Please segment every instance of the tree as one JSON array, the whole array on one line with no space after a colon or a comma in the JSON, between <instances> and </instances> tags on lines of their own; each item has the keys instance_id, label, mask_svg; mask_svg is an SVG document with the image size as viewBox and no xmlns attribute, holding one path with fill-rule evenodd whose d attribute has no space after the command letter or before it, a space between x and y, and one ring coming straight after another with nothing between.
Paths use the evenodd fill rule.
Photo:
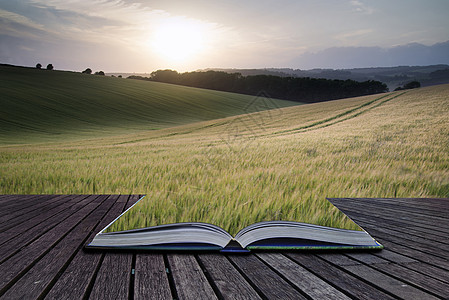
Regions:
<instances>
[{"instance_id":1,"label":"tree","mask_svg":"<svg viewBox=\"0 0 449 300\"><path fill-rule=\"evenodd\" d=\"M420 82L416 81L412 81L404 85L404 89L410 89L419 88L421 86Z\"/></svg>"},{"instance_id":2,"label":"tree","mask_svg":"<svg viewBox=\"0 0 449 300\"><path fill-rule=\"evenodd\" d=\"M39 63L37 63L36 66L37 69L41 69L42 67L43 66Z\"/></svg>"},{"instance_id":3,"label":"tree","mask_svg":"<svg viewBox=\"0 0 449 300\"><path fill-rule=\"evenodd\" d=\"M85 69L87 70L82 71L83 74L92 74L92 70L89 68Z\"/></svg>"},{"instance_id":4,"label":"tree","mask_svg":"<svg viewBox=\"0 0 449 300\"><path fill-rule=\"evenodd\" d=\"M416 81L412 81L406 84L402 87L398 87L394 90L397 91L410 89L419 88L421 86L420 82Z\"/></svg>"},{"instance_id":5,"label":"tree","mask_svg":"<svg viewBox=\"0 0 449 300\"><path fill-rule=\"evenodd\" d=\"M99 71L94 73L96 74L94 75L103 75L104 77L105 73L103 71Z\"/></svg>"},{"instance_id":6,"label":"tree","mask_svg":"<svg viewBox=\"0 0 449 300\"><path fill-rule=\"evenodd\" d=\"M176 71L167 69L165 70L158 70L151 73L151 80L160 82L171 83L178 83L180 79L180 74Z\"/></svg>"},{"instance_id":7,"label":"tree","mask_svg":"<svg viewBox=\"0 0 449 300\"><path fill-rule=\"evenodd\" d=\"M48 70L53 70L54 68L52 64L48 64L46 68Z\"/></svg>"}]
</instances>

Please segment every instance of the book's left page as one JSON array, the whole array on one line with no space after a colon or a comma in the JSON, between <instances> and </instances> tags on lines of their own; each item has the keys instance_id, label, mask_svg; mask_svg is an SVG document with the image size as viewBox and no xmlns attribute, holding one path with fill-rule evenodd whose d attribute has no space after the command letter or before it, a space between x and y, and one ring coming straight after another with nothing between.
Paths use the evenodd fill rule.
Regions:
<instances>
[{"instance_id":1,"label":"book's left page","mask_svg":"<svg viewBox=\"0 0 449 300\"><path fill-rule=\"evenodd\" d=\"M131 229L130 226L115 230L116 224L123 224L130 221L134 211L141 212L141 206L143 202L142 198L129 208L98 233L91 242L86 246L87 248L110 249L138 249L161 250L220 250L227 246L233 237L223 229L212 224L195 222L172 223L145 227L135 226Z\"/></svg>"}]
</instances>

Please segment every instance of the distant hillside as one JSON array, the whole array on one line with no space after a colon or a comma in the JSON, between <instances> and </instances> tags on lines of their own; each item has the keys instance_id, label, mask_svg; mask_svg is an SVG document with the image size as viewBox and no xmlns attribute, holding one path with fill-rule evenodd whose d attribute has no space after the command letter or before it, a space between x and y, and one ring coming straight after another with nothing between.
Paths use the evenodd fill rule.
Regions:
<instances>
[{"instance_id":1,"label":"distant hillside","mask_svg":"<svg viewBox=\"0 0 449 300\"><path fill-rule=\"evenodd\" d=\"M359 81L375 80L380 81L386 84L391 91L398 87L403 85L408 82L416 80L421 82L422 86L428 86L449 83L449 65L443 64L438 65L420 66L407 66L387 67L365 68L343 69L333 70L335 69L317 69L305 70L285 68L246 69L206 69L202 71L213 70L231 73L240 73L244 76L261 75L271 75L287 77L288 76L333 79L344 80L349 79Z\"/></svg>"},{"instance_id":2,"label":"distant hillside","mask_svg":"<svg viewBox=\"0 0 449 300\"><path fill-rule=\"evenodd\" d=\"M149 82L70 72L40 70L29 68L0 65L0 143L22 143L58 140L60 137L69 138L95 137L164 128L201 121L215 119L268 109L295 105L299 103L270 99L266 101L257 97L153 82Z\"/></svg>"},{"instance_id":3,"label":"distant hillside","mask_svg":"<svg viewBox=\"0 0 449 300\"><path fill-rule=\"evenodd\" d=\"M133 79L176 84L186 86L238 93L256 96L262 91L273 98L309 103L320 102L387 92L388 90L387 86L379 81L369 80L361 82L353 80L334 80L318 78L298 77L284 77L272 75L259 75L243 76L239 73L229 73L222 71L202 71L179 73L176 71L167 69L152 72L150 77L134 76L127 77Z\"/></svg>"}]
</instances>

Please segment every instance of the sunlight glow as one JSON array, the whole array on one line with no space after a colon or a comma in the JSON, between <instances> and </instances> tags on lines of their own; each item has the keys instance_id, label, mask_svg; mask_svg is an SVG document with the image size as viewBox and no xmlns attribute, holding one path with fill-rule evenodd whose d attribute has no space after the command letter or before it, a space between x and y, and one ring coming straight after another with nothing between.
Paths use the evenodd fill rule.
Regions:
<instances>
[{"instance_id":1,"label":"sunlight glow","mask_svg":"<svg viewBox=\"0 0 449 300\"><path fill-rule=\"evenodd\" d=\"M171 61L180 62L185 62L192 59L205 50L204 40L205 28L201 23L188 20L186 19L178 18L168 20L159 26L156 30L151 41L151 46L154 51L163 58Z\"/></svg>"}]
</instances>

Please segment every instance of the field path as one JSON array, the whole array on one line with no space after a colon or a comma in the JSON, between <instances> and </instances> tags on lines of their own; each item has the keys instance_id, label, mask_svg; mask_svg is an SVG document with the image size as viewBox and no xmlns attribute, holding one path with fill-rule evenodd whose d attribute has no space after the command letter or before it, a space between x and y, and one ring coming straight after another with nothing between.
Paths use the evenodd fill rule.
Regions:
<instances>
[{"instance_id":1,"label":"field path","mask_svg":"<svg viewBox=\"0 0 449 300\"><path fill-rule=\"evenodd\" d=\"M323 128L331 126L339 123L359 116L392 100L401 96L407 92L403 92L398 94L392 94L384 95L378 98L369 101L363 104L351 109L338 114L334 116L305 125L297 128L274 132L274 135L280 134L284 135L289 134L294 134Z\"/></svg>"}]
</instances>

